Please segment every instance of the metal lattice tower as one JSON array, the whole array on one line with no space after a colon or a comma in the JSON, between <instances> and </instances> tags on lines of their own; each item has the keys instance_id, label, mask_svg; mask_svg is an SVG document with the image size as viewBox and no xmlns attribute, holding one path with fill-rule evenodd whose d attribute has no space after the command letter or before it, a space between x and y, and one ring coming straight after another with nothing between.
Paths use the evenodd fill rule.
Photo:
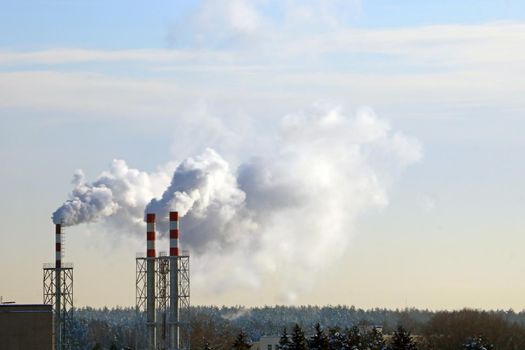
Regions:
<instances>
[{"instance_id":1,"label":"metal lattice tower","mask_svg":"<svg viewBox=\"0 0 525 350\"><path fill-rule=\"evenodd\" d=\"M157 260L156 269L157 278L156 279L157 284L156 288L157 294L156 292L157 328L157 338L158 344L161 349L168 349L169 344L168 331L169 296L171 292L169 286L170 268L168 260L165 253L161 253Z\"/></svg>"},{"instance_id":2,"label":"metal lattice tower","mask_svg":"<svg viewBox=\"0 0 525 350\"><path fill-rule=\"evenodd\" d=\"M147 268L146 259L143 254L138 253L136 260L136 307L137 311L143 311L146 309L147 291L146 281L147 279Z\"/></svg>"},{"instance_id":3,"label":"metal lattice tower","mask_svg":"<svg viewBox=\"0 0 525 350\"><path fill-rule=\"evenodd\" d=\"M53 305L53 312L55 316L55 324L60 325L54 330L55 346L55 350L69 350L74 348L72 346L71 331L74 310L73 297L73 265L70 263L62 263L60 268L56 268L54 263L49 263L43 265L43 304ZM56 281L60 280L60 302L58 302Z\"/></svg>"},{"instance_id":4,"label":"metal lattice tower","mask_svg":"<svg viewBox=\"0 0 525 350\"><path fill-rule=\"evenodd\" d=\"M70 263L62 263L62 258L64 250L64 235L62 231L62 224L55 224L55 264L44 264L43 269L43 300L44 304L52 305L54 314L54 344L55 350L68 350L72 349L72 340L71 333L73 317L73 265Z\"/></svg>"},{"instance_id":5,"label":"metal lattice tower","mask_svg":"<svg viewBox=\"0 0 525 350\"><path fill-rule=\"evenodd\" d=\"M190 340L190 330L191 332L190 323L190 257L188 251L182 251L182 255L177 257L178 261L178 279L179 285L178 289L179 295L178 295L180 318L180 322L181 344L180 342L181 349L185 349L189 350L191 345Z\"/></svg>"},{"instance_id":6,"label":"metal lattice tower","mask_svg":"<svg viewBox=\"0 0 525 350\"><path fill-rule=\"evenodd\" d=\"M189 312L190 304L190 261L189 252L185 251L181 251L183 255L178 257L179 267L179 303L180 309L184 311L185 313Z\"/></svg>"},{"instance_id":7,"label":"metal lattice tower","mask_svg":"<svg viewBox=\"0 0 525 350\"><path fill-rule=\"evenodd\" d=\"M165 350L169 349L166 339L168 339L168 311L170 307L170 259L176 259L178 267L178 298L180 314L180 320L179 324L181 333L180 349L190 349L190 343L189 311L190 303L190 259L188 251L182 251L182 255L176 257L163 255L154 258L155 262L155 279L156 283L155 288L156 312L157 316L156 321L158 340L157 348ZM152 259L141 254L137 254L136 263L136 309L139 315L145 313L147 304L147 259Z\"/></svg>"}]
</instances>

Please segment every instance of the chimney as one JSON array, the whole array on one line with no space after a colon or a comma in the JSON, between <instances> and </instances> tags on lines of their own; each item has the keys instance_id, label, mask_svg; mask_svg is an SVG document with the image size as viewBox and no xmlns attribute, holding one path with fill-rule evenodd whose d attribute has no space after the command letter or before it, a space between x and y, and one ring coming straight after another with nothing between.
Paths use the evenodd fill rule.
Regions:
<instances>
[{"instance_id":1,"label":"chimney","mask_svg":"<svg viewBox=\"0 0 525 350\"><path fill-rule=\"evenodd\" d=\"M156 241L155 224L155 214L151 213L149 213L146 218L147 226L147 256L148 258L152 257L156 257L156 250L155 245Z\"/></svg>"},{"instance_id":2,"label":"chimney","mask_svg":"<svg viewBox=\"0 0 525 350\"><path fill-rule=\"evenodd\" d=\"M62 252L62 237L61 224L56 224L55 227L56 236L55 245L56 259L56 263L55 267L57 268L61 268Z\"/></svg>"},{"instance_id":3,"label":"chimney","mask_svg":"<svg viewBox=\"0 0 525 350\"><path fill-rule=\"evenodd\" d=\"M170 244L170 303L169 326L169 335L170 349L174 350L178 350L180 345L179 334L179 291L178 289L179 283L178 279L179 275L179 263L178 259L179 255L179 219L177 210L169 213Z\"/></svg>"},{"instance_id":4,"label":"chimney","mask_svg":"<svg viewBox=\"0 0 525 350\"><path fill-rule=\"evenodd\" d=\"M62 331L61 318L62 310L61 295L62 289L61 287L62 283L61 279L62 275L61 265L62 259L62 224L55 224L55 250L56 254L55 275L55 316L55 340L57 349L62 347Z\"/></svg>"},{"instance_id":5,"label":"chimney","mask_svg":"<svg viewBox=\"0 0 525 350\"><path fill-rule=\"evenodd\" d=\"M156 238L155 227L155 214L151 213L146 214L147 234L147 301L146 305L148 336L148 349L152 350L156 349L156 319L155 296L155 273L156 255L155 242Z\"/></svg>"},{"instance_id":6,"label":"chimney","mask_svg":"<svg viewBox=\"0 0 525 350\"><path fill-rule=\"evenodd\" d=\"M176 211L169 213L170 225L170 256L179 256L179 243L178 245L179 237L179 233L178 212Z\"/></svg>"}]
</instances>

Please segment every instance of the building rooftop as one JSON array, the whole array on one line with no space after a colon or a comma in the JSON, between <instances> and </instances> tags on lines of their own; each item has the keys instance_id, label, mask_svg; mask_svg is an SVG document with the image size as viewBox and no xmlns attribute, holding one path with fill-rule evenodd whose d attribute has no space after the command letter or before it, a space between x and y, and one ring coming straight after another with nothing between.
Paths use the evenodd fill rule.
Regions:
<instances>
[{"instance_id":1,"label":"building rooftop","mask_svg":"<svg viewBox=\"0 0 525 350\"><path fill-rule=\"evenodd\" d=\"M6 303L2 303L0 306L0 313L15 312L52 312L52 305L42 304L26 304Z\"/></svg>"}]
</instances>

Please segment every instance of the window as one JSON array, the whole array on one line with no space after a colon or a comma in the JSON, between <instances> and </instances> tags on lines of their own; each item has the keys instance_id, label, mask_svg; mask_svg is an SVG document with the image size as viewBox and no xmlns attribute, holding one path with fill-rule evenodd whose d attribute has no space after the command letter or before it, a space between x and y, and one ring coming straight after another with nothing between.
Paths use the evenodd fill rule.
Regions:
<instances>
[{"instance_id":1,"label":"window","mask_svg":"<svg viewBox=\"0 0 525 350\"><path fill-rule=\"evenodd\" d=\"M268 344L268 348L267 346L268 350L272 350L272 345L270 344Z\"/></svg>"}]
</instances>

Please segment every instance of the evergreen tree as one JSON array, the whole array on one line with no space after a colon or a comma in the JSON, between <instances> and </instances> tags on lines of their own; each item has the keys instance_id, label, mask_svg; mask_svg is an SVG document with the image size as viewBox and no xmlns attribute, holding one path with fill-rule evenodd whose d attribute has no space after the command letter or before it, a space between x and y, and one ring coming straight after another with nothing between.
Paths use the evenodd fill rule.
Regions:
<instances>
[{"instance_id":1,"label":"evergreen tree","mask_svg":"<svg viewBox=\"0 0 525 350\"><path fill-rule=\"evenodd\" d=\"M464 343L462 349L467 350L491 350L493 349L493 345L489 343L486 339L481 336L477 336L479 337L470 338Z\"/></svg>"},{"instance_id":2,"label":"evergreen tree","mask_svg":"<svg viewBox=\"0 0 525 350\"><path fill-rule=\"evenodd\" d=\"M363 338L359 329L357 326L352 326L347 332L347 337L346 341L348 349L353 350L361 350L363 347Z\"/></svg>"},{"instance_id":3,"label":"evergreen tree","mask_svg":"<svg viewBox=\"0 0 525 350\"><path fill-rule=\"evenodd\" d=\"M369 350L381 350L385 349L385 343L384 339L383 334L376 329L377 328L372 328L372 330L366 333L363 338L363 348Z\"/></svg>"},{"instance_id":4,"label":"evergreen tree","mask_svg":"<svg viewBox=\"0 0 525 350\"><path fill-rule=\"evenodd\" d=\"M397 330L394 333L392 338L391 343L388 349L391 350L419 350L415 343L410 333L401 326L398 326Z\"/></svg>"},{"instance_id":5,"label":"evergreen tree","mask_svg":"<svg viewBox=\"0 0 525 350\"><path fill-rule=\"evenodd\" d=\"M284 327L279 342L279 346L280 350L290 350L291 346L291 341L289 335L288 335L286 327Z\"/></svg>"},{"instance_id":6,"label":"evergreen tree","mask_svg":"<svg viewBox=\"0 0 525 350\"><path fill-rule=\"evenodd\" d=\"M241 330L241 331L236 338L232 346L233 350L249 350L251 347L251 343L248 338L246 333L245 332Z\"/></svg>"},{"instance_id":7,"label":"evergreen tree","mask_svg":"<svg viewBox=\"0 0 525 350\"><path fill-rule=\"evenodd\" d=\"M93 348L92 350L102 350L102 348L100 344L101 343L96 343Z\"/></svg>"},{"instance_id":8,"label":"evergreen tree","mask_svg":"<svg viewBox=\"0 0 525 350\"><path fill-rule=\"evenodd\" d=\"M328 350L329 348L328 338L324 332L323 331L319 323L317 323L314 328L315 332L313 336L312 336L310 340L309 345L310 350Z\"/></svg>"},{"instance_id":9,"label":"evergreen tree","mask_svg":"<svg viewBox=\"0 0 525 350\"><path fill-rule=\"evenodd\" d=\"M115 343L112 343L109 349L110 350L118 350L118 349Z\"/></svg>"},{"instance_id":10,"label":"evergreen tree","mask_svg":"<svg viewBox=\"0 0 525 350\"><path fill-rule=\"evenodd\" d=\"M334 327L336 328L331 328L329 331L329 350L342 350L347 349L347 341L346 337L339 327Z\"/></svg>"},{"instance_id":11,"label":"evergreen tree","mask_svg":"<svg viewBox=\"0 0 525 350\"><path fill-rule=\"evenodd\" d=\"M296 324L293 329L291 344L290 350L307 350L308 348L307 341L303 331L300 326Z\"/></svg>"},{"instance_id":12,"label":"evergreen tree","mask_svg":"<svg viewBox=\"0 0 525 350\"><path fill-rule=\"evenodd\" d=\"M208 341L204 341L204 343L202 349L203 350L211 350L211 348Z\"/></svg>"}]
</instances>

